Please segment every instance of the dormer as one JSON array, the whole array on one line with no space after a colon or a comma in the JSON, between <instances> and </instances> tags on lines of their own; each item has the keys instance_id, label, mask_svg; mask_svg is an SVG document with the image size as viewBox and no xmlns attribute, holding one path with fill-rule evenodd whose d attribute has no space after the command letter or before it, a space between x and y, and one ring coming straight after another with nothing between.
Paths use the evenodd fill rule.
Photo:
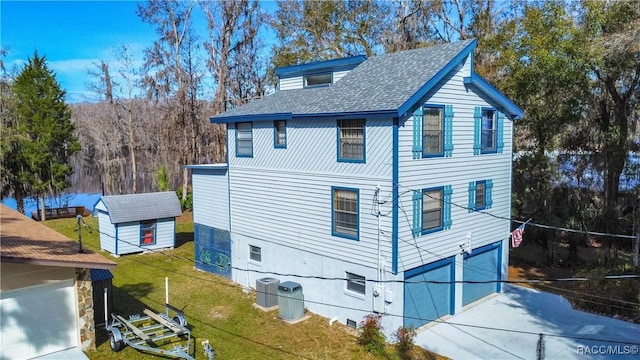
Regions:
<instances>
[{"instance_id":1,"label":"dormer","mask_svg":"<svg viewBox=\"0 0 640 360\"><path fill-rule=\"evenodd\" d=\"M363 55L309 63L278 68L274 71L278 79L278 90L286 90L330 86L337 82L350 71L356 67L367 58Z\"/></svg>"}]
</instances>

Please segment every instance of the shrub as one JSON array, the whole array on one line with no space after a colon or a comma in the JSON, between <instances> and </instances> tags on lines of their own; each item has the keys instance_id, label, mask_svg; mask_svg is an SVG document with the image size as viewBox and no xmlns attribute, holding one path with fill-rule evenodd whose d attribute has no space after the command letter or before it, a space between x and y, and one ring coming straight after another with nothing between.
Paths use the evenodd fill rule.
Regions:
<instances>
[{"instance_id":1,"label":"shrub","mask_svg":"<svg viewBox=\"0 0 640 360\"><path fill-rule=\"evenodd\" d=\"M368 314L360 323L360 333L358 339L358 343L366 348L367 351L377 357L386 355L385 348L385 337L381 330L383 329L380 323L382 315L380 314Z\"/></svg>"},{"instance_id":2,"label":"shrub","mask_svg":"<svg viewBox=\"0 0 640 360\"><path fill-rule=\"evenodd\" d=\"M393 334L395 341L395 345L399 355L402 360L411 359L411 351L414 346L414 341L416 334L416 330L412 327L408 327L400 326Z\"/></svg>"}]
</instances>

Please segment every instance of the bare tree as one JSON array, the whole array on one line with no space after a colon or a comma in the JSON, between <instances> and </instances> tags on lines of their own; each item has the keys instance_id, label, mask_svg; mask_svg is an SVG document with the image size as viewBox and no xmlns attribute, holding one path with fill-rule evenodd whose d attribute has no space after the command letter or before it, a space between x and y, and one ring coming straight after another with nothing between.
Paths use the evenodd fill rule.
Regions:
<instances>
[{"instance_id":1,"label":"bare tree","mask_svg":"<svg viewBox=\"0 0 640 360\"><path fill-rule=\"evenodd\" d=\"M197 5L198 1L159 0L148 2L138 7L138 14L143 21L155 26L159 37L152 46L145 51L145 62L146 74L143 80L148 90L148 94L155 98L159 103L165 106L165 118L169 131L165 140L171 142L178 136L181 143L179 151L180 160L185 164L193 163L193 135L197 130L198 121L192 115L198 112L189 108L193 104L188 101L190 89L195 85L189 83L194 79L187 74L184 62L186 56L188 62L193 61L192 48L196 43L191 24L192 11ZM183 169L182 201L186 201L189 181L188 171Z\"/></svg>"},{"instance_id":2,"label":"bare tree","mask_svg":"<svg viewBox=\"0 0 640 360\"><path fill-rule=\"evenodd\" d=\"M253 98L263 96L265 91L266 83L266 64L260 62L259 52L263 47L257 36L260 28L263 24L264 15L257 1L242 0L235 1L206 2L202 5L208 21L209 38L204 47L209 55L207 65L216 80L216 89L212 104L212 114L219 114L229 109L244 104ZM214 161L220 161L224 159L225 129L220 125L215 125L213 129L214 143Z\"/></svg>"}]
</instances>

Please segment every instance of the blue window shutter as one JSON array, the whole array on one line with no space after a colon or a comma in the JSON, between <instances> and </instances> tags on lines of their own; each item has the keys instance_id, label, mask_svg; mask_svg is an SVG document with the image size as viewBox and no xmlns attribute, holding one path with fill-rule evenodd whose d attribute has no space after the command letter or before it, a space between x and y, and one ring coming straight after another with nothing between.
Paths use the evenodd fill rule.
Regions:
<instances>
[{"instance_id":1,"label":"blue window shutter","mask_svg":"<svg viewBox=\"0 0 640 360\"><path fill-rule=\"evenodd\" d=\"M474 155L479 155L481 152L481 137L482 115L482 111L480 107L475 107L474 112Z\"/></svg>"},{"instance_id":2,"label":"blue window shutter","mask_svg":"<svg viewBox=\"0 0 640 360\"><path fill-rule=\"evenodd\" d=\"M448 157L452 156L453 146L452 138L453 118L454 114L453 109L453 105L446 105L444 109L444 156Z\"/></svg>"},{"instance_id":3,"label":"blue window shutter","mask_svg":"<svg viewBox=\"0 0 640 360\"><path fill-rule=\"evenodd\" d=\"M473 181L469 183L468 206L468 212L470 213L474 211L475 209L475 199L476 183L477 182Z\"/></svg>"},{"instance_id":4,"label":"blue window shutter","mask_svg":"<svg viewBox=\"0 0 640 360\"><path fill-rule=\"evenodd\" d=\"M492 180L486 180L485 185L485 207L487 208L491 208L492 204Z\"/></svg>"},{"instance_id":5,"label":"blue window shutter","mask_svg":"<svg viewBox=\"0 0 640 360\"><path fill-rule=\"evenodd\" d=\"M504 128L504 115L501 111L497 113L496 134L496 147L497 153L501 153L503 152L504 144L504 138L503 134Z\"/></svg>"},{"instance_id":6,"label":"blue window shutter","mask_svg":"<svg viewBox=\"0 0 640 360\"><path fill-rule=\"evenodd\" d=\"M452 189L452 185L445 185L443 192L443 229L450 229L452 224L451 215L451 205Z\"/></svg>"},{"instance_id":7,"label":"blue window shutter","mask_svg":"<svg viewBox=\"0 0 640 360\"><path fill-rule=\"evenodd\" d=\"M423 108L420 106L413 114L413 146L412 150L414 159L418 159L422 157L422 128L423 112Z\"/></svg>"},{"instance_id":8,"label":"blue window shutter","mask_svg":"<svg viewBox=\"0 0 640 360\"><path fill-rule=\"evenodd\" d=\"M422 191L413 191L413 227L412 232L414 237L417 237L421 233L422 227L421 221L422 219Z\"/></svg>"}]
</instances>

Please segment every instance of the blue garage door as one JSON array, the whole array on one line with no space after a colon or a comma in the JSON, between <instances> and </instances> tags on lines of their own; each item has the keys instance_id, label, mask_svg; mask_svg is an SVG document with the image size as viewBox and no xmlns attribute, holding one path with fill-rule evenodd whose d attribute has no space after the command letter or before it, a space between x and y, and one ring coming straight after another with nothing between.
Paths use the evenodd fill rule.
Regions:
<instances>
[{"instance_id":1,"label":"blue garage door","mask_svg":"<svg viewBox=\"0 0 640 360\"><path fill-rule=\"evenodd\" d=\"M463 301L463 306L500 290L500 283L496 281L500 279L501 257L500 242L472 250L472 255L465 254L463 269L463 280L464 280L462 297ZM468 283L468 281L478 281L487 283Z\"/></svg>"},{"instance_id":2,"label":"blue garage door","mask_svg":"<svg viewBox=\"0 0 640 360\"><path fill-rule=\"evenodd\" d=\"M445 315L453 313L454 288L454 265L453 258L449 258L414 269L405 272L404 299L404 326L417 328ZM431 283L435 281L445 283Z\"/></svg>"}]
</instances>

